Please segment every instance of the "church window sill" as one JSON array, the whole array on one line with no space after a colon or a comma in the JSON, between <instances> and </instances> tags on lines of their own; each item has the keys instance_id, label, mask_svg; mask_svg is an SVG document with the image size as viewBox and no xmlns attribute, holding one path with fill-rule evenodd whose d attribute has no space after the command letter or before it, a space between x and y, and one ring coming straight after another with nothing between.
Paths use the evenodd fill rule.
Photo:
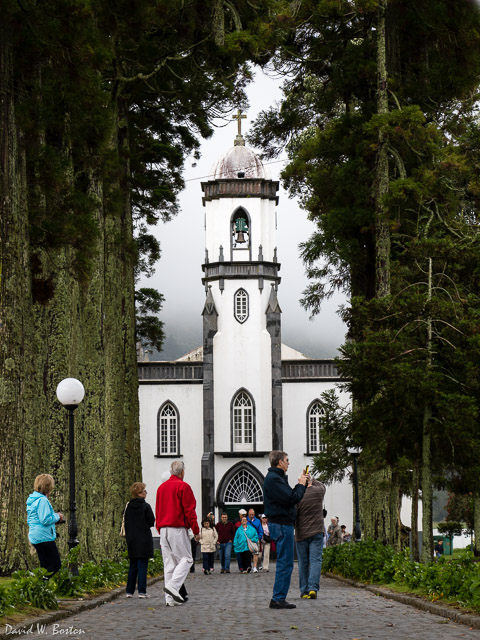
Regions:
<instances>
[{"instance_id":1,"label":"church window sill","mask_svg":"<svg viewBox=\"0 0 480 640\"><path fill-rule=\"evenodd\" d=\"M159 458L182 458L183 456L183 454L164 454L158 455L160 454L155 454L154 457Z\"/></svg>"},{"instance_id":2,"label":"church window sill","mask_svg":"<svg viewBox=\"0 0 480 640\"><path fill-rule=\"evenodd\" d=\"M215 455L221 456L225 458L254 458L263 457L269 455L270 451L228 451L226 452L214 452L214 456Z\"/></svg>"}]
</instances>

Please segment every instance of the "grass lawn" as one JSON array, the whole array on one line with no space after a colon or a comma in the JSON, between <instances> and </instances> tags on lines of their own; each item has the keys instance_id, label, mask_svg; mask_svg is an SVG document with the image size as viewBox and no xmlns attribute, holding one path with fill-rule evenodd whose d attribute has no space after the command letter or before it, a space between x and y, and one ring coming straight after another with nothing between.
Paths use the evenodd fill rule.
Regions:
<instances>
[{"instance_id":1,"label":"grass lawn","mask_svg":"<svg viewBox=\"0 0 480 640\"><path fill-rule=\"evenodd\" d=\"M8 586L13 582L13 578L9 577L0 577L0 586Z\"/></svg>"},{"instance_id":2,"label":"grass lawn","mask_svg":"<svg viewBox=\"0 0 480 640\"><path fill-rule=\"evenodd\" d=\"M446 605L463 613L470 613L478 616L479 612L476 610L463 605L453 598L449 598L439 597L435 594L430 596L427 595L419 589L409 589L408 587L394 583L387 584L370 584L373 586L384 587L396 593L400 593L406 595L411 595L433 602L437 602L440 604Z\"/></svg>"}]
</instances>

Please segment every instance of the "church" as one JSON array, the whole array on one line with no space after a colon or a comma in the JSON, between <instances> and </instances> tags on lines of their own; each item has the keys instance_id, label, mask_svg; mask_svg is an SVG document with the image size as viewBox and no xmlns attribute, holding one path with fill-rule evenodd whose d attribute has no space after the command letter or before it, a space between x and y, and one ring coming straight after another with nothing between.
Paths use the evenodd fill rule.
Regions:
<instances>
[{"instance_id":1,"label":"church","mask_svg":"<svg viewBox=\"0 0 480 640\"><path fill-rule=\"evenodd\" d=\"M144 357L138 361L141 443L143 480L149 487L149 500L154 507L156 489L174 459L181 458L186 466L185 480L191 485L197 500L197 514L200 518L212 510L217 522L223 510L235 519L240 508L254 508L257 514L263 513L263 479L269 467L268 454L273 449L286 450L290 458L289 481L293 487L301 470L312 463L312 456L322 451L323 408L320 394L334 388L345 406L350 397L336 388L339 378L333 359L311 359L281 342L281 249L276 243L278 191L279 183L271 179L268 169L254 152L245 146L238 113L238 132L233 147L217 160L207 181L201 184L205 214L205 253L202 283L205 290L205 301L201 317L203 322L203 345L174 361L151 361ZM350 528L352 524L352 489L348 482L327 487L325 502L329 517L335 515Z\"/></svg>"}]
</instances>

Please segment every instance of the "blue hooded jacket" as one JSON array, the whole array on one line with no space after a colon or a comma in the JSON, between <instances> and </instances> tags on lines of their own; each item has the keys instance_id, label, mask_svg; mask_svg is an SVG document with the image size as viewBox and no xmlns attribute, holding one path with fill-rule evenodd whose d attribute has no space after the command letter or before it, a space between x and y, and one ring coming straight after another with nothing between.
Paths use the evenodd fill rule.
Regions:
<instances>
[{"instance_id":1,"label":"blue hooded jacket","mask_svg":"<svg viewBox=\"0 0 480 640\"><path fill-rule=\"evenodd\" d=\"M54 512L53 507L45 494L35 491L28 497L26 505L27 515L27 522L29 526L29 532L28 537L31 544L37 544L56 540L56 535L55 524L60 518L59 514Z\"/></svg>"}]
</instances>

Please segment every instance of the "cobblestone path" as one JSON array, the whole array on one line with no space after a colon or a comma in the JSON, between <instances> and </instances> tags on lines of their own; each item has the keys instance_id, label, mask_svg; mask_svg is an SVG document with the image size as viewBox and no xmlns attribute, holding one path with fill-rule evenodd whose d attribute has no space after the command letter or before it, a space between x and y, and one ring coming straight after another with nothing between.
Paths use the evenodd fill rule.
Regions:
<instances>
[{"instance_id":1,"label":"cobblestone path","mask_svg":"<svg viewBox=\"0 0 480 640\"><path fill-rule=\"evenodd\" d=\"M197 564L197 572L188 576L187 585L190 600L181 606L165 607L162 580L149 588L150 600L121 598L47 627L42 636L75 637L91 640L178 640L182 638L193 640L222 640L279 638L346 640L435 640L480 639L480 632L437 616L375 595L332 579L322 577L318 600L301 600L297 587L298 576L296 566L288 599L297 605L297 609L280 611L268 609L273 584L275 564L267 574L240 575L234 566L231 574L220 575L217 562L216 570L211 576L204 576Z\"/></svg>"}]
</instances>

